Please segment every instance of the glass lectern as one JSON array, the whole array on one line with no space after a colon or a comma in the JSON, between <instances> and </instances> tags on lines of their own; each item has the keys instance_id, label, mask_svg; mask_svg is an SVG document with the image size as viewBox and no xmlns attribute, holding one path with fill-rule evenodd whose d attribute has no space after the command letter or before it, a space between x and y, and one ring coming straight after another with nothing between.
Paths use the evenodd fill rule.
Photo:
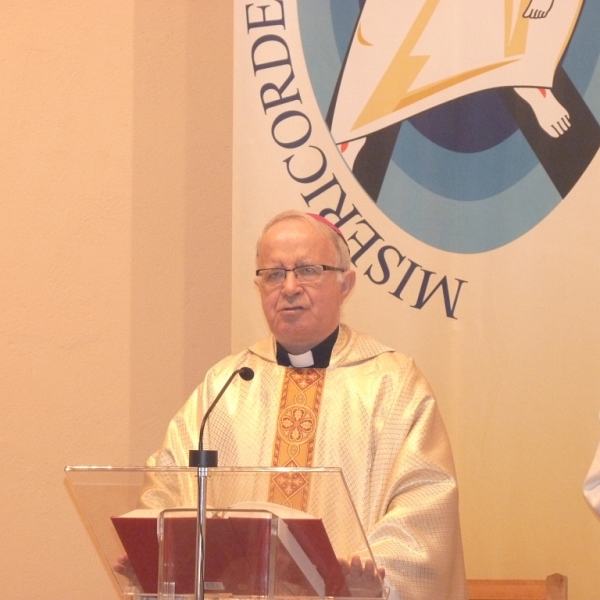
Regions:
<instances>
[{"instance_id":1,"label":"glass lectern","mask_svg":"<svg viewBox=\"0 0 600 600\"><path fill-rule=\"evenodd\" d=\"M383 586L380 594L354 589L344 576L338 560L358 554L364 560L373 558L340 470L331 468L210 468L208 477L203 581L205 598L217 599L334 598L386 596ZM77 500L120 587L123 598L134 600L180 600L193 598L196 573L198 470L186 467L65 467L67 478ZM272 502L274 489L284 490L289 498L298 490L303 510ZM118 557L126 554L131 567L128 577L115 573L112 568Z\"/></svg>"}]
</instances>

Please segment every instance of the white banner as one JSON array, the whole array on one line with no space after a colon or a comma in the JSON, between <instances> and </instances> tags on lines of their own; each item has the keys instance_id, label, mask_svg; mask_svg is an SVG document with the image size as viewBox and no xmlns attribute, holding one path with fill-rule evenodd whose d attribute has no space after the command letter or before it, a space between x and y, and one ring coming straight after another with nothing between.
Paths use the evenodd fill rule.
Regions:
<instances>
[{"instance_id":1,"label":"white banner","mask_svg":"<svg viewBox=\"0 0 600 600\"><path fill-rule=\"evenodd\" d=\"M233 350L239 350L267 333L257 292L252 292L255 241L264 223L277 212L291 207L321 214L340 227L348 241L358 276L357 288L345 306L344 321L415 358L436 391L453 445L461 489L461 509L468 577L541 578L556 570L568 576L573 597L591 597L600 585L594 558L600 551L600 522L584 503L580 488L600 435L600 313L599 309L600 253L600 162L596 155L600 141L599 0L539 2L452 0L366 0L361 14L359 0L265 0L255 4L236 3L235 28Z\"/></svg>"}]
</instances>

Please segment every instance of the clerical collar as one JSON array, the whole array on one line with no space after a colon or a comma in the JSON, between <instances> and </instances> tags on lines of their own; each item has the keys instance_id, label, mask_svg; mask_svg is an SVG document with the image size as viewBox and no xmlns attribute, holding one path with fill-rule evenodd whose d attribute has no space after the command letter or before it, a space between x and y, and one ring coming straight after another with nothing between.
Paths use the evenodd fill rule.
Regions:
<instances>
[{"instance_id":1,"label":"clerical collar","mask_svg":"<svg viewBox=\"0 0 600 600\"><path fill-rule=\"evenodd\" d=\"M282 366L300 368L313 366L317 368L328 368L330 361L332 352L339 333L339 327L337 327L333 333L315 347L303 354L297 355L290 354L278 341L276 345L276 355L277 363Z\"/></svg>"}]
</instances>

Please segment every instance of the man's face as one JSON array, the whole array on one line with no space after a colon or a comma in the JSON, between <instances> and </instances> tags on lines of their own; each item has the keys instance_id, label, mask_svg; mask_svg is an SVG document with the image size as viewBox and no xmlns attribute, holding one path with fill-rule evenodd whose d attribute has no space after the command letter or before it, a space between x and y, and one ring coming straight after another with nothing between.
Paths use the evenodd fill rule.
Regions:
<instances>
[{"instance_id":1,"label":"man's face","mask_svg":"<svg viewBox=\"0 0 600 600\"><path fill-rule=\"evenodd\" d=\"M265 285L259 276L254 280L260 291L263 310L271 331L279 342L291 353L300 354L314 347L332 333L339 324L341 305L353 287L355 280L354 270L341 273L341 282L337 271L325 271L317 281L309 283L299 283L293 272L288 272L284 284L273 286ZM330 239L309 224L297 219L289 219L278 222L265 232L258 249L257 269L281 267L288 269L311 264L322 264L339 267L335 248Z\"/></svg>"}]
</instances>

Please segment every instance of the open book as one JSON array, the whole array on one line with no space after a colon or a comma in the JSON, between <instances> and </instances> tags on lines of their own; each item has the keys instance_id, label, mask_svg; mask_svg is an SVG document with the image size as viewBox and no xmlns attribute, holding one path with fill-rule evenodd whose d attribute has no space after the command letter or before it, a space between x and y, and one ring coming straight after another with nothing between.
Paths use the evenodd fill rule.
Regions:
<instances>
[{"instance_id":1,"label":"open book","mask_svg":"<svg viewBox=\"0 0 600 600\"><path fill-rule=\"evenodd\" d=\"M205 590L234 596L267 595L269 570L275 571L275 593L289 596L346 596L350 595L341 569L322 521L300 511L269 503L240 503L226 510L209 509L206 522ZM139 509L111 519L144 592L151 594L156 593L159 573L158 509ZM171 557L162 569L169 569L169 580L175 582L176 593L194 593L196 557L196 519L194 508L181 511L169 511L165 519L165 548ZM266 512L278 515L276 532L272 531L273 522Z\"/></svg>"}]
</instances>

